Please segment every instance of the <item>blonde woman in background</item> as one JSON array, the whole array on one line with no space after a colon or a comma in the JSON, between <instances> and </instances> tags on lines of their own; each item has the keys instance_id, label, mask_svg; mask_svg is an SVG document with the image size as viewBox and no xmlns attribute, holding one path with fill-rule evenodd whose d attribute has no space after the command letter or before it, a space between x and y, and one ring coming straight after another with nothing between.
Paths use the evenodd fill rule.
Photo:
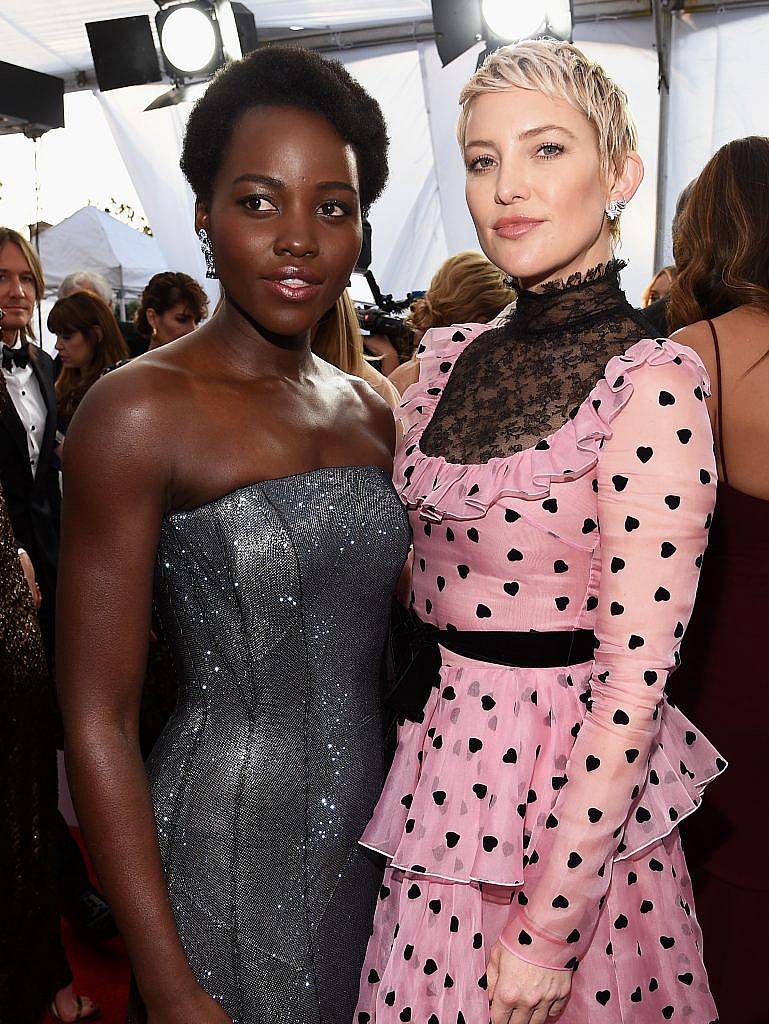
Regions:
<instances>
[{"instance_id":1,"label":"blonde woman in background","mask_svg":"<svg viewBox=\"0 0 769 1024\"><path fill-rule=\"evenodd\" d=\"M362 378L394 410L400 402L400 393L390 381L367 361L364 353L363 342L354 305L346 290L338 299L327 315L313 329L311 345L314 353L344 372Z\"/></svg>"},{"instance_id":2,"label":"blonde woman in background","mask_svg":"<svg viewBox=\"0 0 769 1024\"><path fill-rule=\"evenodd\" d=\"M676 267L671 265L661 268L654 276L644 293L642 303L644 309L668 295L676 276Z\"/></svg>"},{"instance_id":3,"label":"blonde woman in background","mask_svg":"<svg viewBox=\"0 0 769 1024\"><path fill-rule=\"evenodd\" d=\"M433 276L428 291L413 303L406 323L414 334L416 346L428 329L464 323L488 323L515 300L515 293L507 283L504 273L479 252L464 251L447 259ZM400 366L388 378L401 394L419 378L419 366L416 352L410 360Z\"/></svg>"}]
</instances>

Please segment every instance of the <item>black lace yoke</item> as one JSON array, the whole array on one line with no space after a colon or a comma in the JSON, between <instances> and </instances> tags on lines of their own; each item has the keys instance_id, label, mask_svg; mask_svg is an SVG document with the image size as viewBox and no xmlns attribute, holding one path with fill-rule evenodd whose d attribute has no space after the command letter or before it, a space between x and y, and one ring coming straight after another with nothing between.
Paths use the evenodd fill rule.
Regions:
<instances>
[{"instance_id":1,"label":"black lace yoke","mask_svg":"<svg viewBox=\"0 0 769 1024\"><path fill-rule=\"evenodd\" d=\"M519 290L516 308L503 325L479 335L458 357L432 418L421 437L420 448L425 455L441 456L452 464L483 464L496 457L506 457L531 447L554 432L572 415L604 372L607 362L643 338L658 335L653 326L629 304L619 284L619 273L626 263L614 260L584 274L547 284L539 291Z\"/></svg>"}]
</instances>

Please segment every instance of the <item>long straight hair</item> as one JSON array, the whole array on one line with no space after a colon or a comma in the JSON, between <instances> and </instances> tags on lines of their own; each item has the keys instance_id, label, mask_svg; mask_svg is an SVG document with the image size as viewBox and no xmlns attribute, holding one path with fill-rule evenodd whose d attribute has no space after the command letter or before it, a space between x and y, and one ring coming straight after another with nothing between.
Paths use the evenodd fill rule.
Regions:
<instances>
[{"instance_id":1,"label":"long straight hair","mask_svg":"<svg viewBox=\"0 0 769 1024\"><path fill-rule=\"evenodd\" d=\"M311 348L314 353L348 374L360 376L366 362L364 354L363 341L354 305L346 289L328 313L312 330Z\"/></svg>"}]
</instances>

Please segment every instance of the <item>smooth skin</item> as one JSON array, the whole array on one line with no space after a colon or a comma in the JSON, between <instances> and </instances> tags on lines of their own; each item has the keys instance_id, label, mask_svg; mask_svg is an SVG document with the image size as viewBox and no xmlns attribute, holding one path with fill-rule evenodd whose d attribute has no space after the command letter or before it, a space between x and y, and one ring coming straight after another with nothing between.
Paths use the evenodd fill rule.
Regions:
<instances>
[{"instance_id":1,"label":"smooth skin","mask_svg":"<svg viewBox=\"0 0 769 1024\"><path fill-rule=\"evenodd\" d=\"M209 205L198 204L197 223L211 238L222 286L260 325L257 330L226 301L203 327L109 374L89 391L69 428L64 469L63 541L59 580L58 664L69 776L78 813L95 866L124 939L151 1024L228 1024L228 1014L196 984L179 940L166 891L149 791L138 744L138 716L150 624L153 568L162 520L170 510L191 509L248 484L330 466L377 465L391 472L395 429L390 411L364 382L346 375L311 354L309 331L345 288L362 243L356 156L324 117L295 108L251 108L240 117L225 153ZM323 282L310 302L287 301L266 285L263 276L289 266L311 269Z\"/></svg>"},{"instance_id":2,"label":"smooth skin","mask_svg":"<svg viewBox=\"0 0 769 1024\"><path fill-rule=\"evenodd\" d=\"M535 288L552 280L559 280L609 261L612 252L609 224L604 212L611 199L632 199L644 176L640 156L631 152L621 175L611 171L608 181L602 174L595 129L583 114L564 100L554 99L536 91L512 87L503 91L482 94L474 99L468 119L463 150L467 172L466 197L484 254L502 271L520 280L523 288ZM540 1024L558 1017L566 1006L571 988L571 971L547 969L518 958L497 941L491 952L487 970L491 1024ZM539 221L538 226L516 238L505 238L494 227L500 218L513 216Z\"/></svg>"}]
</instances>

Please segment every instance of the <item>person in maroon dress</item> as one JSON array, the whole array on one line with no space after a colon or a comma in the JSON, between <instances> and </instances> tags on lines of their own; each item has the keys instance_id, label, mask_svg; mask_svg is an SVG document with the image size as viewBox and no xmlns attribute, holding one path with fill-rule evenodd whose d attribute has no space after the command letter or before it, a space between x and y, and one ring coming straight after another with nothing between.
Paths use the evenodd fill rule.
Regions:
<instances>
[{"instance_id":1,"label":"person in maroon dress","mask_svg":"<svg viewBox=\"0 0 769 1024\"><path fill-rule=\"evenodd\" d=\"M739 978L761 978L769 961L769 936L764 925L769 911L769 877L764 859L769 818L769 788L765 757L769 737L769 706L764 648L769 599L769 351L769 138L750 137L728 143L715 154L698 178L679 223L675 241L679 274L671 290L671 322L688 325L673 337L697 351L711 374L712 394L708 401L716 442L719 482L709 546L704 556L699 593L682 651L682 666L671 682L672 697L697 723L730 762L727 772L707 790L702 810L683 825L684 847L693 880L698 915L705 937L704 958L723 1024L766 1024L768 1010L763 985L739 984Z\"/></svg>"}]
</instances>

